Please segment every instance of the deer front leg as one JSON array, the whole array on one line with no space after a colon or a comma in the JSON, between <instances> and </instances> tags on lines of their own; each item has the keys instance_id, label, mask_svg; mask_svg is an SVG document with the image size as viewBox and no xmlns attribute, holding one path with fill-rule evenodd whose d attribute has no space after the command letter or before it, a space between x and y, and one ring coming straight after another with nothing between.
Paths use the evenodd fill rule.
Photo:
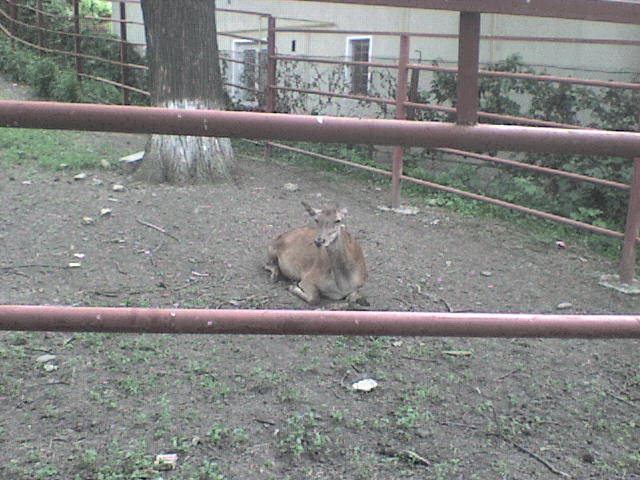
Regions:
<instances>
[{"instance_id":1,"label":"deer front leg","mask_svg":"<svg viewBox=\"0 0 640 480\"><path fill-rule=\"evenodd\" d=\"M362 306L367 307L371 305L366 298L360 294L360 290L355 290L346 297L347 302L350 307Z\"/></svg>"},{"instance_id":2,"label":"deer front leg","mask_svg":"<svg viewBox=\"0 0 640 480\"><path fill-rule=\"evenodd\" d=\"M297 284L289 285L289 291L295 295L301 298L309 304L314 305L318 303L320 295L318 289L312 283L308 283L303 280Z\"/></svg>"},{"instance_id":3,"label":"deer front leg","mask_svg":"<svg viewBox=\"0 0 640 480\"><path fill-rule=\"evenodd\" d=\"M279 279L280 275L280 271L279 267L277 263L277 259L275 262L273 259L269 259L265 265L264 264L264 269L270 272L270 278L272 282L276 282Z\"/></svg>"}]
</instances>

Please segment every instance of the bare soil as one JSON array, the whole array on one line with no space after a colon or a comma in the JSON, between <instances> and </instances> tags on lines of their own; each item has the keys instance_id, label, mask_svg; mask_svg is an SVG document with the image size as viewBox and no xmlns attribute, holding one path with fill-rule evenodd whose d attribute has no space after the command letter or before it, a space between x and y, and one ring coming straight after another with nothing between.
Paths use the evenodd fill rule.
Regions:
<instances>
[{"instance_id":1,"label":"bare soil","mask_svg":"<svg viewBox=\"0 0 640 480\"><path fill-rule=\"evenodd\" d=\"M0 332L0 479L338 479L550 479L640 479L640 365L637 340L592 340L350 337L227 336L36 333ZM239 156L239 183L182 187L136 183L123 171L93 170L85 180L73 180L76 171L44 171L27 166L3 167L0 176L0 297L4 304L287 309L310 308L287 291L285 282L272 284L262 266L267 242L277 234L307 222L301 199L315 206L335 201L349 209L349 229L362 243L371 276L363 291L375 311L557 312L562 303L564 313L637 314L640 300L597 285L600 274L616 272L616 264L569 244L566 249L533 240L533 234L500 221L465 217L421 204L418 215L399 215L378 209L389 201L386 186L293 164ZM132 152L144 144L142 137L87 134L88 142L130 141ZM176 469L164 471L151 464L160 453L177 453ZM373 377L379 386L367 393L353 391L352 382ZM284 189L286 183L297 183L299 191ZM113 191L113 184L124 185L124 191Z\"/></svg>"}]
</instances>

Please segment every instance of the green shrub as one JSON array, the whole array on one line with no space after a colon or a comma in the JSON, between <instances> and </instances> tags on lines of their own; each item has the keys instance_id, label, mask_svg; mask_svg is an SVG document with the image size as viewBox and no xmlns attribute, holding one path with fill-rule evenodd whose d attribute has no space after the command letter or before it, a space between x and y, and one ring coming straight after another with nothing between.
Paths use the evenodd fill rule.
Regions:
<instances>
[{"instance_id":1,"label":"green shrub","mask_svg":"<svg viewBox=\"0 0 640 480\"><path fill-rule=\"evenodd\" d=\"M57 77L59 72L56 63L51 59L46 57L29 64L27 68L27 83L34 87L36 94L41 97L46 98L51 97Z\"/></svg>"},{"instance_id":2,"label":"green shrub","mask_svg":"<svg viewBox=\"0 0 640 480\"><path fill-rule=\"evenodd\" d=\"M83 94L81 82L77 78L75 74L68 72L59 72L53 86L52 92L52 98L58 101L75 103L83 101Z\"/></svg>"}]
</instances>

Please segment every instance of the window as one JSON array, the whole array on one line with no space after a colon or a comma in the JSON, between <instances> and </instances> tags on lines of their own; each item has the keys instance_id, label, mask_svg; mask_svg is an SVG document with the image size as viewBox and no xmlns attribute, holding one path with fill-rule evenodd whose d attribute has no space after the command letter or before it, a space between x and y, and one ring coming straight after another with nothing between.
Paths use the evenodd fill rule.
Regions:
<instances>
[{"instance_id":1,"label":"window","mask_svg":"<svg viewBox=\"0 0 640 480\"><path fill-rule=\"evenodd\" d=\"M254 102L262 95L256 95L255 89L260 91L264 88L266 63L266 49L257 42L240 40L233 42L233 46L234 58L240 62L233 62L233 69L232 82L238 86L233 89L233 93L234 97L242 102Z\"/></svg>"},{"instance_id":2,"label":"window","mask_svg":"<svg viewBox=\"0 0 640 480\"><path fill-rule=\"evenodd\" d=\"M366 95L368 93L369 73L369 69L367 65L350 65L348 69L347 79L350 85L350 89L352 94ZM361 61L370 62L371 40L369 37L360 37L356 38L347 38L347 57L349 61Z\"/></svg>"}]
</instances>

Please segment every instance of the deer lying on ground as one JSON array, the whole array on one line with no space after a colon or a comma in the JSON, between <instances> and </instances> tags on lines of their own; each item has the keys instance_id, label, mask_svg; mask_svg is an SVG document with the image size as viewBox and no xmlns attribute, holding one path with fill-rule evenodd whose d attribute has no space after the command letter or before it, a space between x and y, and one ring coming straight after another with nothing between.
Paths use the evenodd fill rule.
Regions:
<instances>
[{"instance_id":1,"label":"deer lying on ground","mask_svg":"<svg viewBox=\"0 0 640 480\"><path fill-rule=\"evenodd\" d=\"M271 273L271 279L276 282L281 275L296 282L288 290L310 304L317 304L321 296L334 300L346 299L351 305L355 302L364 305L369 305L359 292L368 276L362 249L357 241L348 233L344 222L347 213L347 209L334 207L321 210L315 209L302 201L304 207L316 223L315 227L308 226L295 229L280 235L268 245L268 261L264 267Z\"/></svg>"}]
</instances>

